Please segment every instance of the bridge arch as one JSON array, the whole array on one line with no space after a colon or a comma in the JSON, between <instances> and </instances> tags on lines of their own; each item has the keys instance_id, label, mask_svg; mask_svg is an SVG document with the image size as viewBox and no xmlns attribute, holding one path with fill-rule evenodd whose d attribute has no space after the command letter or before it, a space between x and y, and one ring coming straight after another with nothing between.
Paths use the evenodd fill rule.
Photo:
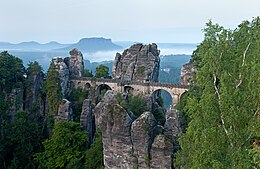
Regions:
<instances>
[{"instance_id":1,"label":"bridge arch","mask_svg":"<svg viewBox=\"0 0 260 169\"><path fill-rule=\"evenodd\" d=\"M126 85L125 84L123 91L126 93L133 93L134 92L134 88L132 86Z\"/></svg>"},{"instance_id":2,"label":"bridge arch","mask_svg":"<svg viewBox=\"0 0 260 169\"><path fill-rule=\"evenodd\" d=\"M151 94L154 99L155 99L158 104L166 110L168 110L172 107L172 103L173 99L171 93L166 90L162 89L158 89L154 91Z\"/></svg>"}]
</instances>

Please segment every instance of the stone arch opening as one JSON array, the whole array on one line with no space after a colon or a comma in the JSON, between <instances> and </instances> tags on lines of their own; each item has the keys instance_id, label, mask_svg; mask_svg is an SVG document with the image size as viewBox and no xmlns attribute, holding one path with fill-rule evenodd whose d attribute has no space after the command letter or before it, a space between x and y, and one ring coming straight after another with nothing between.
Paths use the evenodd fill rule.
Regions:
<instances>
[{"instance_id":1,"label":"stone arch opening","mask_svg":"<svg viewBox=\"0 0 260 169\"><path fill-rule=\"evenodd\" d=\"M134 89L134 88L130 86L124 86L124 92L127 93L132 93L133 95Z\"/></svg>"},{"instance_id":2,"label":"stone arch opening","mask_svg":"<svg viewBox=\"0 0 260 169\"><path fill-rule=\"evenodd\" d=\"M152 94L153 98L162 105L159 106L162 106L166 111L170 109L172 107L173 99L174 99L169 91L162 89L159 89L155 90Z\"/></svg>"},{"instance_id":3,"label":"stone arch opening","mask_svg":"<svg viewBox=\"0 0 260 169\"><path fill-rule=\"evenodd\" d=\"M107 92L105 91L112 90L111 87L106 84L102 84L98 86L96 92L96 104L101 101L101 99L105 96L103 95Z\"/></svg>"},{"instance_id":4,"label":"stone arch opening","mask_svg":"<svg viewBox=\"0 0 260 169\"><path fill-rule=\"evenodd\" d=\"M91 85L91 84L87 82L87 84L86 82L84 88L86 89L90 89Z\"/></svg>"},{"instance_id":5,"label":"stone arch opening","mask_svg":"<svg viewBox=\"0 0 260 169\"><path fill-rule=\"evenodd\" d=\"M152 96L152 101L153 99L152 106L152 112L157 121L159 125L164 125L164 124L166 120L166 112L170 110L171 110L172 105L172 101L173 99L171 95L167 90L162 89L158 89L154 91L151 96Z\"/></svg>"}]
</instances>

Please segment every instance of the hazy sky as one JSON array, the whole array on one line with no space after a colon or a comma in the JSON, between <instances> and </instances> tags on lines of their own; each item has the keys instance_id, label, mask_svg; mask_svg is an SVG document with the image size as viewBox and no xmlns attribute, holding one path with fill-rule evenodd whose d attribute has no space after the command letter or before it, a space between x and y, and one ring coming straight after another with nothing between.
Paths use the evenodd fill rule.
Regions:
<instances>
[{"instance_id":1,"label":"hazy sky","mask_svg":"<svg viewBox=\"0 0 260 169\"><path fill-rule=\"evenodd\" d=\"M201 41L203 36L201 30L209 19L226 27L233 28L239 24L243 20L251 20L253 17L260 16L260 0L164 0L66 0L0 0L0 41L18 42L25 41L38 41L44 43L53 40L64 43L73 43L84 37L102 37L111 38L115 41L128 41L151 42L188 42L192 43Z\"/></svg>"}]
</instances>

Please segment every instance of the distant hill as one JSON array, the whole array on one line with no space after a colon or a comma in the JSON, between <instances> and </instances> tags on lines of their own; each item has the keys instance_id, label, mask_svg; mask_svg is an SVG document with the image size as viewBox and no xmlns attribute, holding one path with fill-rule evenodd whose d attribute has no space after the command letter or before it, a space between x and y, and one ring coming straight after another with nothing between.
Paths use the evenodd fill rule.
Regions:
<instances>
[{"instance_id":1,"label":"distant hill","mask_svg":"<svg viewBox=\"0 0 260 169\"><path fill-rule=\"evenodd\" d=\"M33 41L29 41L31 42L23 42L16 44L5 42L0 42L0 50L8 50L25 51L45 51L59 48L63 48L70 45L71 44L61 44L57 42L53 41L48 43L43 44Z\"/></svg>"},{"instance_id":2,"label":"distant hill","mask_svg":"<svg viewBox=\"0 0 260 169\"><path fill-rule=\"evenodd\" d=\"M76 48L80 50L81 52L85 53L91 53L99 51L109 51L122 49L123 47L120 46L113 43L111 39L99 38L82 38L78 43L70 45L70 46L64 48L58 49L56 50L64 50L68 51L74 48Z\"/></svg>"}]
</instances>

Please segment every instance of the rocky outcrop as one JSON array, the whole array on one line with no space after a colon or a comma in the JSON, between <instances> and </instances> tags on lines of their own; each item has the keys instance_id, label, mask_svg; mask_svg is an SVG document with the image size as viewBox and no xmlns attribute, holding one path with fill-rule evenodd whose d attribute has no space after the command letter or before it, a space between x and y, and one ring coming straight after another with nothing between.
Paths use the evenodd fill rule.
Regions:
<instances>
[{"instance_id":1,"label":"rocky outcrop","mask_svg":"<svg viewBox=\"0 0 260 169\"><path fill-rule=\"evenodd\" d=\"M171 143L171 149L172 154L175 154L180 148L178 140L180 133L182 133L184 126L182 118L180 112L176 109L170 109L166 114L166 121L164 127L164 135L165 135L167 139L167 143ZM174 160L176 159L172 159L174 164Z\"/></svg>"},{"instance_id":2,"label":"rocky outcrop","mask_svg":"<svg viewBox=\"0 0 260 169\"><path fill-rule=\"evenodd\" d=\"M134 155L137 159L137 166L141 168L147 168L149 167L150 155L150 149L152 145L154 135L156 127L156 121L152 113L150 112L144 112L141 116L134 121L131 128L131 135L134 153Z\"/></svg>"},{"instance_id":3,"label":"rocky outcrop","mask_svg":"<svg viewBox=\"0 0 260 169\"><path fill-rule=\"evenodd\" d=\"M95 107L94 112L96 127L102 129L102 135L104 159L105 169L134 168L171 168L172 164L172 157L174 149L177 144L177 137L181 130L181 124L178 119L179 115L177 111L172 111L167 114L166 119L165 126L158 125L158 123L152 113L148 111L143 113L138 118L132 118L131 112L127 112L124 108L119 105L115 97L115 93L112 91L107 91L101 102Z\"/></svg>"},{"instance_id":4,"label":"rocky outcrop","mask_svg":"<svg viewBox=\"0 0 260 169\"><path fill-rule=\"evenodd\" d=\"M136 44L125 50L122 55L118 53L116 55L112 71L112 74L113 78L121 79L123 80L144 81L152 81L157 82L158 80L160 61L159 55L160 51L157 49L157 45L153 43L153 44L146 45L140 44Z\"/></svg>"},{"instance_id":5,"label":"rocky outcrop","mask_svg":"<svg viewBox=\"0 0 260 169\"><path fill-rule=\"evenodd\" d=\"M98 104L95 109L94 112L96 124L101 128L102 132L103 151L104 157L104 162L105 168L110 169L131 168L135 168L136 159L133 155L133 148L131 138L131 134L130 130L131 128L132 120L128 114L125 109L124 109L118 104L116 98L115 100L115 95L112 91L108 91L105 95L103 101Z\"/></svg>"},{"instance_id":6,"label":"rocky outcrop","mask_svg":"<svg viewBox=\"0 0 260 169\"><path fill-rule=\"evenodd\" d=\"M12 122L14 118L15 113L20 110L23 110L23 92L24 92L23 88L16 88L14 89L10 92L10 93L5 96L5 100L8 104L8 102L11 104L7 111L8 119L9 122Z\"/></svg>"},{"instance_id":7,"label":"rocky outcrop","mask_svg":"<svg viewBox=\"0 0 260 169\"><path fill-rule=\"evenodd\" d=\"M60 82L62 93L63 98L65 98L68 96L69 90L69 79L74 78L81 77L83 73L84 67L83 60L83 56L81 52L76 49L74 49L69 52L70 53L70 57L65 57L64 59L60 57L54 57L52 60L55 66L55 68L59 73Z\"/></svg>"},{"instance_id":8,"label":"rocky outcrop","mask_svg":"<svg viewBox=\"0 0 260 169\"><path fill-rule=\"evenodd\" d=\"M172 168L172 162L171 164L172 158L172 145L171 140L169 140L165 135L161 134L160 134L155 137L155 138L151 148L151 153L150 168L153 169L168 169Z\"/></svg>"},{"instance_id":9,"label":"rocky outcrop","mask_svg":"<svg viewBox=\"0 0 260 169\"><path fill-rule=\"evenodd\" d=\"M68 94L69 90L69 88L68 90L69 80L69 70L67 64L65 64L63 58L59 57L54 57L52 60L53 64L55 65L55 69L59 72L60 83L61 87L61 92L64 99Z\"/></svg>"},{"instance_id":10,"label":"rocky outcrop","mask_svg":"<svg viewBox=\"0 0 260 169\"><path fill-rule=\"evenodd\" d=\"M59 120L70 121L74 121L73 116L73 114L71 102L70 103L67 99L63 99L60 105L59 106L58 110L58 114L59 115L55 116L55 121L61 121Z\"/></svg>"},{"instance_id":11,"label":"rocky outcrop","mask_svg":"<svg viewBox=\"0 0 260 169\"><path fill-rule=\"evenodd\" d=\"M43 115L44 113L44 107L43 102L45 101L41 99L40 92L41 92L44 78L44 74L41 72L33 72L33 73L28 75L27 78L28 79L26 83L25 90L25 106L24 106L26 111L30 111L34 108L39 108L40 114Z\"/></svg>"},{"instance_id":12,"label":"rocky outcrop","mask_svg":"<svg viewBox=\"0 0 260 169\"><path fill-rule=\"evenodd\" d=\"M82 53L79 50L75 48L73 49L69 52L70 56L70 57L65 58L64 61L67 64L69 71L70 78L81 77L83 73L84 68L83 57Z\"/></svg>"},{"instance_id":13,"label":"rocky outcrop","mask_svg":"<svg viewBox=\"0 0 260 169\"><path fill-rule=\"evenodd\" d=\"M80 118L80 123L88 133L88 142L91 144L93 140L94 136L95 126L95 121L92 110L91 100L89 99L85 99L83 102L81 115Z\"/></svg>"},{"instance_id":14,"label":"rocky outcrop","mask_svg":"<svg viewBox=\"0 0 260 169\"><path fill-rule=\"evenodd\" d=\"M180 83L184 85L191 85L193 79L196 71L197 70L193 64L192 63L189 63L185 64L182 66L181 73Z\"/></svg>"}]
</instances>

